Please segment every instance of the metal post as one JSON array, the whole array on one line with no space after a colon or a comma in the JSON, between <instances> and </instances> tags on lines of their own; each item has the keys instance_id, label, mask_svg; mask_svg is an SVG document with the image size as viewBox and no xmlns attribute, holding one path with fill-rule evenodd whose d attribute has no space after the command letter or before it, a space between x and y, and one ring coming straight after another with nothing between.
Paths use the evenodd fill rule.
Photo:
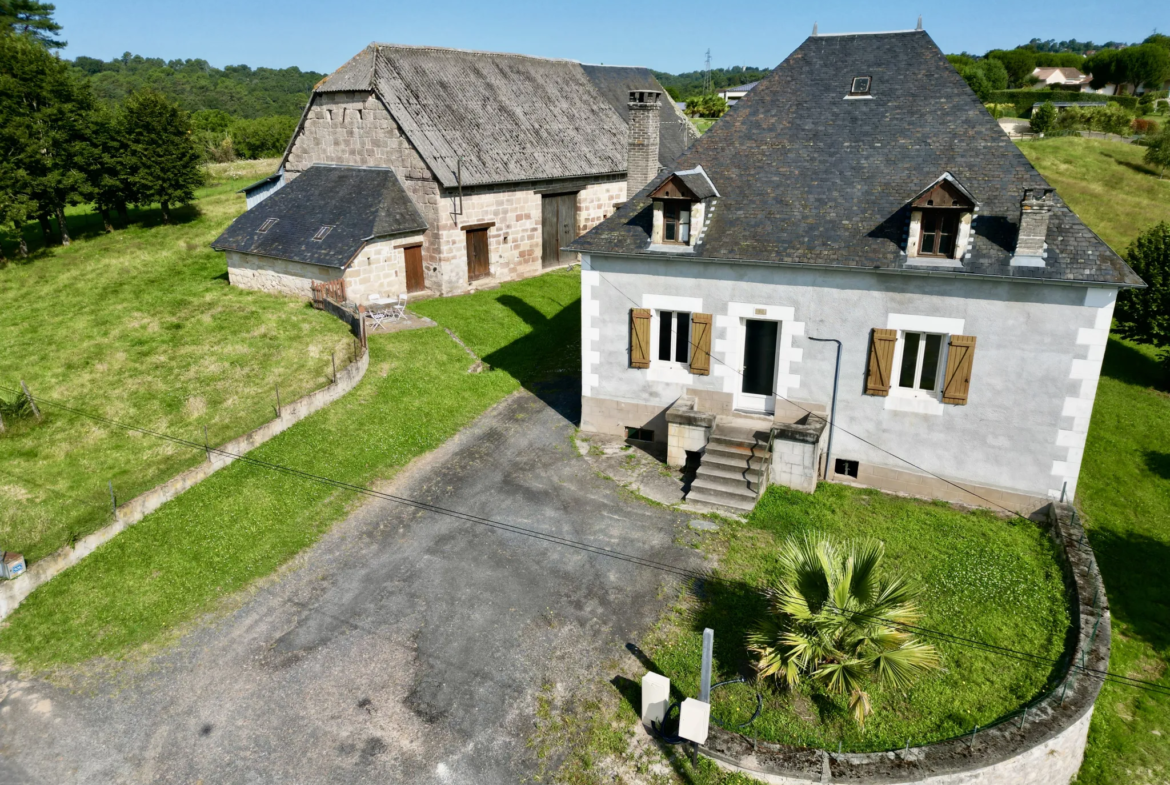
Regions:
<instances>
[{"instance_id":1,"label":"metal post","mask_svg":"<svg viewBox=\"0 0 1170 785\"><path fill-rule=\"evenodd\" d=\"M279 393L279 387L278 383L274 383L275 385L276 398L277 410L277 414L278 420L281 416L281 405Z\"/></svg>"},{"instance_id":2,"label":"metal post","mask_svg":"<svg viewBox=\"0 0 1170 785\"><path fill-rule=\"evenodd\" d=\"M24 380L21 380L20 383L23 391L38 421L42 419L42 415L33 398Z\"/></svg>"},{"instance_id":3,"label":"metal post","mask_svg":"<svg viewBox=\"0 0 1170 785\"><path fill-rule=\"evenodd\" d=\"M337 382L337 376L336 365L335 352L331 352L331 358L333 374L333 383L336 384Z\"/></svg>"},{"instance_id":4,"label":"metal post","mask_svg":"<svg viewBox=\"0 0 1170 785\"><path fill-rule=\"evenodd\" d=\"M108 482L109 493L111 501L112 511L116 519L117 511L117 505L115 493L112 484L112 480Z\"/></svg>"},{"instance_id":5,"label":"metal post","mask_svg":"<svg viewBox=\"0 0 1170 785\"><path fill-rule=\"evenodd\" d=\"M203 432L205 445L205 452L209 463L212 462L212 459L209 446L209 442L208 437L207 428L204 424L203 428Z\"/></svg>"},{"instance_id":6,"label":"metal post","mask_svg":"<svg viewBox=\"0 0 1170 785\"><path fill-rule=\"evenodd\" d=\"M840 370L842 346L841 340L817 338L809 336L809 340L821 342L833 342L837 344L836 367L833 388L829 426L829 432L824 472L824 480L828 480L831 461L833 437L835 426L835 416Z\"/></svg>"},{"instance_id":7,"label":"metal post","mask_svg":"<svg viewBox=\"0 0 1170 785\"><path fill-rule=\"evenodd\" d=\"M1063 503L1065 502L1067 487L1067 480L1063 482L1061 491L1060 502Z\"/></svg>"},{"instance_id":8,"label":"metal post","mask_svg":"<svg viewBox=\"0 0 1170 785\"><path fill-rule=\"evenodd\" d=\"M979 727L977 724L974 728L969 746L973 748L973 746Z\"/></svg>"},{"instance_id":9,"label":"metal post","mask_svg":"<svg viewBox=\"0 0 1170 785\"><path fill-rule=\"evenodd\" d=\"M703 630L702 645L701 678L699 700L705 703L710 703L711 676L713 651L713 630L708 628Z\"/></svg>"},{"instance_id":10,"label":"metal post","mask_svg":"<svg viewBox=\"0 0 1170 785\"><path fill-rule=\"evenodd\" d=\"M1028 706L1025 706L1024 708L1019 727L1022 729L1026 720L1028 710Z\"/></svg>"}]
</instances>

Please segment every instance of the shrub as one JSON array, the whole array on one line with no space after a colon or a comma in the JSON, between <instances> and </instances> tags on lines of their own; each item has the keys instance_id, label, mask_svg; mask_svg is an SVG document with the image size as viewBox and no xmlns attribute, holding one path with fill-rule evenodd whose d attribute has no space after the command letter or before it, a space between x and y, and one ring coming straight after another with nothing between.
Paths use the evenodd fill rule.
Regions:
<instances>
[{"instance_id":1,"label":"shrub","mask_svg":"<svg viewBox=\"0 0 1170 785\"><path fill-rule=\"evenodd\" d=\"M1030 123L1033 130L1038 133L1048 133L1054 126L1057 119L1057 110L1051 102L1045 102L1044 104L1033 111Z\"/></svg>"},{"instance_id":2,"label":"shrub","mask_svg":"<svg viewBox=\"0 0 1170 785\"><path fill-rule=\"evenodd\" d=\"M1126 261L1147 285L1145 289L1131 289L1123 291L1118 299L1116 317L1121 335L1136 341L1160 347L1170 346L1170 223L1162 221L1141 234L1126 251Z\"/></svg>"},{"instance_id":3,"label":"shrub","mask_svg":"<svg viewBox=\"0 0 1170 785\"><path fill-rule=\"evenodd\" d=\"M29 418L33 416L32 406L27 398L18 394L13 399L9 400L0 395L0 415L6 423Z\"/></svg>"},{"instance_id":4,"label":"shrub","mask_svg":"<svg viewBox=\"0 0 1170 785\"><path fill-rule=\"evenodd\" d=\"M1148 120L1141 118L1135 118L1132 123L1132 131L1136 134L1147 136L1156 135L1159 131L1159 126L1157 122L1152 120Z\"/></svg>"}]
</instances>

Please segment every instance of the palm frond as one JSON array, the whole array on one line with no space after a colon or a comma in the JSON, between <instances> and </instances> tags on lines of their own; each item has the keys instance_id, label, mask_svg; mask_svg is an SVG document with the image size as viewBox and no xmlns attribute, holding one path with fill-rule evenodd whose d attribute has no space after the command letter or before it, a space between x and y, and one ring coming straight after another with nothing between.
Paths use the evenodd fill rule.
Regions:
<instances>
[{"instance_id":1,"label":"palm frond","mask_svg":"<svg viewBox=\"0 0 1170 785\"><path fill-rule=\"evenodd\" d=\"M940 664L938 652L931 645L915 642L910 642L896 649L881 652L873 657L872 664L879 681L899 689L907 688L916 676L923 672L937 668Z\"/></svg>"},{"instance_id":2,"label":"palm frond","mask_svg":"<svg viewBox=\"0 0 1170 785\"><path fill-rule=\"evenodd\" d=\"M861 690L855 690L851 693L850 702L850 710L855 720L860 727L864 728L865 719L872 713L872 708L868 694Z\"/></svg>"}]
</instances>

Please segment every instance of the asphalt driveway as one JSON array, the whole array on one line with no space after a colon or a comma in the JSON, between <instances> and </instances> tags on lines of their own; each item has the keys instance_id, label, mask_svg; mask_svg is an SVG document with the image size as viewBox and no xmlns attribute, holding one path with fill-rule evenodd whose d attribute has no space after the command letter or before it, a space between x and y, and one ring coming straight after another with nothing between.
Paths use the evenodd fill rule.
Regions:
<instances>
[{"instance_id":1,"label":"asphalt driveway","mask_svg":"<svg viewBox=\"0 0 1170 785\"><path fill-rule=\"evenodd\" d=\"M668 572L385 501L365 505L282 572L240 597L237 608L189 633L179 643L144 661L64 674L50 683L0 672L0 783L516 783L532 775L538 767L527 741L534 728L537 689L546 684L561 688L603 675L603 661L617 655L656 619L675 580ZM542 400L524 392L508 399L430 456L419 460L384 489L395 494L605 547L657 562L696 567L697 552L673 544L687 516L638 502L593 472L572 446L572 424Z\"/></svg>"}]
</instances>

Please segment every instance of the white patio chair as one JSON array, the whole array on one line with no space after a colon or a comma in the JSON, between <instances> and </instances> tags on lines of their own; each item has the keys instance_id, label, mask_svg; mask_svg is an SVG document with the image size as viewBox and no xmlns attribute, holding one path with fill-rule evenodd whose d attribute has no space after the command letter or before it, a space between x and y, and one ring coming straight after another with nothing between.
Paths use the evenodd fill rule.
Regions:
<instances>
[{"instance_id":1,"label":"white patio chair","mask_svg":"<svg viewBox=\"0 0 1170 785\"><path fill-rule=\"evenodd\" d=\"M398 296L397 300L394 304L391 309L392 318L395 320L401 320L406 318L405 310L408 302L408 295L404 293Z\"/></svg>"}]
</instances>

